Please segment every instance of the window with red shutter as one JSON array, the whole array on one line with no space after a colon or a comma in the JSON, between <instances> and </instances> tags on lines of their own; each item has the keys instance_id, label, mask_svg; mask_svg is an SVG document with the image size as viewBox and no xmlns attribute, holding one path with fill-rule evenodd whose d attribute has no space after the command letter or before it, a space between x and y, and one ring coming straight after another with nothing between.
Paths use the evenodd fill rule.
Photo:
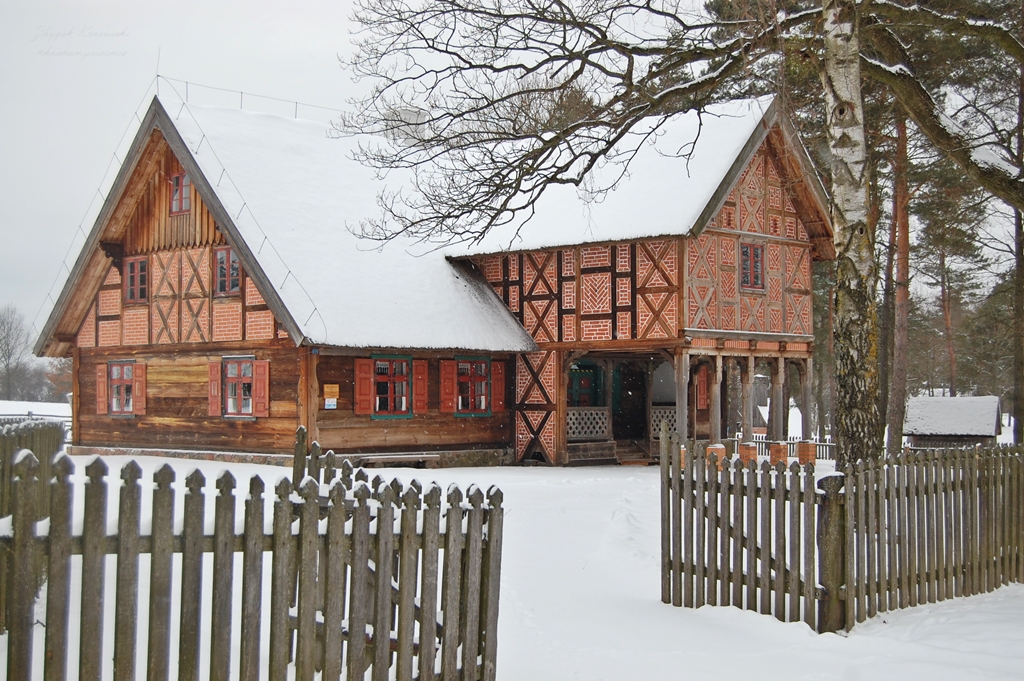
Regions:
<instances>
[{"instance_id":1,"label":"window with red shutter","mask_svg":"<svg viewBox=\"0 0 1024 681\"><path fill-rule=\"evenodd\" d=\"M378 418L408 418L412 416L410 396L410 370L411 358L379 357L373 357L373 417Z\"/></svg>"},{"instance_id":2,"label":"window with red shutter","mask_svg":"<svg viewBox=\"0 0 1024 681\"><path fill-rule=\"evenodd\" d=\"M134 413L134 361L110 361L107 366L108 377L109 415L130 415Z\"/></svg>"},{"instance_id":3,"label":"window with red shutter","mask_svg":"<svg viewBox=\"0 0 1024 681\"><path fill-rule=\"evenodd\" d=\"M490 363L487 359L457 359L457 387L456 414L486 415L490 413L489 383Z\"/></svg>"}]
</instances>

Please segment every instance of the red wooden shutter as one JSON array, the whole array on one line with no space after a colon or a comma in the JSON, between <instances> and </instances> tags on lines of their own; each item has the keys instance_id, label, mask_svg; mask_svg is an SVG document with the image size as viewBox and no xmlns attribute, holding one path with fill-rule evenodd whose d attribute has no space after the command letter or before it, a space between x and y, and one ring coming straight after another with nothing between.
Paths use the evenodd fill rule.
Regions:
<instances>
[{"instance_id":1,"label":"red wooden shutter","mask_svg":"<svg viewBox=\"0 0 1024 681\"><path fill-rule=\"evenodd\" d=\"M374 386L373 359L355 359L354 396L354 414L373 414L373 390Z\"/></svg>"},{"instance_id":2,"label":"red wooden shutter","mask_svg":"<svg viewBox=\"0 0 1024 681\"><path fill-rule=\"evenodd\" d=\"M493 361L491 364L491 412L504 412L506 408L505 401L505 361Z\"/></svg>"},{"instance_id":3,"label":"red wooden shutter","mask_svg":"<svg viewBox=\"0 0 1024 681\"><path fill-rule=\"evenodd\" d=\"M269 360L258 360L254 361L253 374L253 415L257 417L269 417Z\"/></svg>"},{"instance_id":4,"label":"red wooden shutter","mask_svg":"<svg viewBox=\"0 0 1024 681\"><path fill-rule=\"evenodd\" d=\"M209 400L208 411L208 416L222 416L221 383L221 361L214 361L209 363L208 368L208 396Z\"/></svg>"},{"instance_id":5,"label":"red wooden shutter","mask_svg":"<svg viewBox=\"0 0 1024 681\"><path fill-rule=\"evenodd\" d=\"M104 415L108 414L109 403L108 402L108 367L105 362L97 365L96 380L96 411L97 415Z\"/></svg>"},{"instance_id":6,"label":"red wooden shutter","mask_svg":"<svg viewBox=\"0 0 1024 681\"><path fill-rule=\"evenodd\" d=\"M413 413L418 414L426 413L428 410L428 360L413 360L413 384L412 388L413 406Z\"/></svg>"},{"instance_id":7,"label":"red wooden shutter","mask_svg":"<svg viewBox=\"0 0 1024 681\"><path fill-rule=\"evenodd\" d=\"M442 360L440 363L440 411L443 413L453 413L456 411L457 375L457 362L452 360Z\"/></svg>"},{"instance_id":8,"label":"red wooden shutter","mask_svg":"<svg viewBox=\"0 0 1024 681\"><path fill-rule=\"evenodd\" d=\"M136 415L146 415L146 396L147 382L146 363L135 362L133 369L133 413Z\"/></svg>"}]
</instances>

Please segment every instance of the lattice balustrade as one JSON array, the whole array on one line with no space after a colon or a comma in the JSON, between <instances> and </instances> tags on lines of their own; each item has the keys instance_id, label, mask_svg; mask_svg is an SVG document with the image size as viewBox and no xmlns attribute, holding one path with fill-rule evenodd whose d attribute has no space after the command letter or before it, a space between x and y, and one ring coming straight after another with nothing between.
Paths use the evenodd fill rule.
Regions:
<instances>
[{"instance_id":1,"label":"lattice balustrade","mask_svg":"<svg viewBox=\"0 0 1024 681\"><path fill-rule=\"evenodd\" d=\"M569 407L567 415L567 441L580 441L611 438L611 419L610 410L606 407Z\"/></svg>"},{"instance_id":2,"label":"lattice balustrade","mask_svg":"<svg viewBox=\"0 0 1024 681\"><path fill-rule=\"evenodd\" d=\"M652 439L660 439L660 430L662 421L668 421L669 431L672 432L676 430L676 407L672 405L670 406L655 406L651 407L649 432Z\"/></svg>"}]
</instances>

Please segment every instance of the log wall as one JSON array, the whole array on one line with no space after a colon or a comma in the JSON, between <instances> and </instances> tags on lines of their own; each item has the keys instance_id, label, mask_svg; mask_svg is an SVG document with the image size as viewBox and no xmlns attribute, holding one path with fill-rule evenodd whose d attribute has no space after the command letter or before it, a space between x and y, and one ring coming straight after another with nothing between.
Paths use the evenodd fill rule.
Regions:
<instances>
[{"instance_id":1,"label":"log wall","mask_svg":"<svg viewBox=\"0 0 1024 681\"><path fill-rule=\"evenodd\" d=\"M461 416L440 412L440 356L421 354L412 354L413 359L428 359L428 412L407 418L376 419L368 415L355 415L354 410L354 357L320 355L316 367L319 400L315 412L315 437L325 449L333 449L338 452L421 450L473 447L505 448L511 444L512 428L512 410L508 410L488 416ZM340 384L340 391L336 410L324 410L324 384ZM511 406L511 381L506 379L506 404ZM511 363L507 363L506 376L510 376ZM495 358L491 361L505 361Z\"/></svg>"},{"instance_id":2,"label":"log wall","mask_svg":"<svg viewBox=\"0 0 1024 681\"><path fill-rule=\"evenodd\" d=\"M74 444L92 446L216 449L257 452L290 452L293 447L295 430L299 421L299 350L287 339L260 342L208 343L201 345L177 345L81 349L77 391L79 395L79 427ZM270 360L269 380L270 414L267 418L243 419L208 416L209 363L228 355L254 355L256 360ZM147 364L146 414L131 416L97 415L96 410L96 365L117 359L133 359Z\"/></svg>"}]
</instances>

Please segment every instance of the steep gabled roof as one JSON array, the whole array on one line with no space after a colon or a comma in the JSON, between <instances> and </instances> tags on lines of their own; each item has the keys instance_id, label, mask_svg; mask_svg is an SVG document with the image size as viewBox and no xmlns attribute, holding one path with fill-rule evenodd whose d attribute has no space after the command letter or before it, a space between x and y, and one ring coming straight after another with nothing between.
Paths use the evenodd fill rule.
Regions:
<instances>
[{"instance_id":1,"label":"steep gabled roof","mask_svg":"<svg viewBox=\"0 0 1024 681\"><path fill-rule=\"evenodd\" d=\"M963 436L978 436L991 437L999 435L1001 429L1000 418L1000 399L996 396L966 397L913 397L908 400L904 429L904 435Z\"/></svg>"},{"instance_id":2,"label":"steep gabled roof","mask_svg":"<svg viewBox=\"0 0 1024 681\"><path fill-rule=\"evenodd\" d=\"M229 244L235 248L273 313L298 343L358 348L407 348L497 351L531 351L537 346L478 274L446 259L443 253L410 254L410 244L395 241L380 249L354 236L347 228L380 211L374 199L382 186L369 170L350 158L354 141L328 139L326 124L237 110L204 107L155 97L137 133L131 150L36 345L36 353L64 354L89 307L80 301L93 297L110 262L103 252L102 243L119 240L117 214L132 198L127 192L133 172L146 172L146 151L153 135L162 135L186 171Z\"/></svg>"},{"instance_id":3,"label":"steep gabled roof","mask_svg":"<svg viewBox=\"0 0 1024 681\"><path fill-rule=\"evenodd\" d=\"M614 159L596 168L580 189L570 185L549 186L532 215L493 229L483 240L468 247L452 247L449 252L462 255L531 250L579 244L623 241L664 236L698 234L717 214L753 156L766 143L780 166L780 172L794 195L797 211L810 237L816 259L834 259L834 249L826 195L801 142L775 98L767 97L715 104L700 114L692 112L671 117L632 154L638 136L651 133L651 127L634 133L623 144L624 150L610 155ZM625 176L621 161L630 156Z\"/></svg>"}]
</instances>

